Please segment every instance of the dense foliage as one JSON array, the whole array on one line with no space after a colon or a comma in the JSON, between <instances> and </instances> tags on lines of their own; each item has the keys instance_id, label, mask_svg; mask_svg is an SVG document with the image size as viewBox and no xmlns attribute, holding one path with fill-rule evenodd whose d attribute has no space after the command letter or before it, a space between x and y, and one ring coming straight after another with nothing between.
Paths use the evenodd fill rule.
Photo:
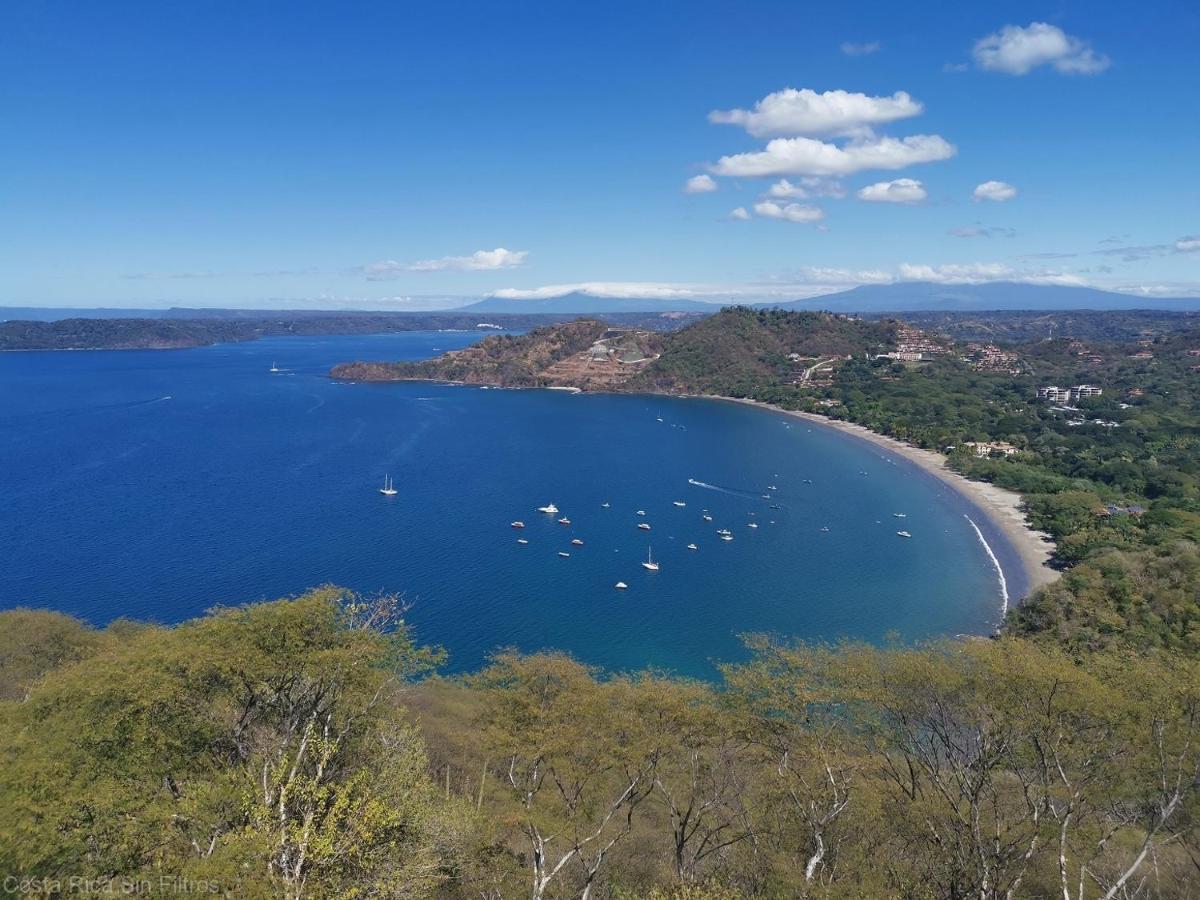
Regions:
<instances>
[{"instance_id":1,"label":"dense foliage","mask_svg":"<svg viewBox=\"0 0 1200 900\"><path fill-rule=\"evenodd\" d=\"M412 681L439 658L413 645L392 599L368 601L329 587L297 599L222 610L172 629L120 623L100 632L61 617L24 611L0 614L0 678L13 687L0 711L0 870L47 884L83 875L105 885L151 885L143 893L197 890L232 896L347 897L829 897L1188 897L1198 876L1197 779L1200 775L1200 662L1093 654L1082 660L1027 640L953 642L915 649L817 648L751 638L751 661L724 669L724 685L708 685L647 674L603 677L565 656L501 654L466 682ZM10 651L18 628L27 637L19 654Z\"/></svg>"}]
</instances>

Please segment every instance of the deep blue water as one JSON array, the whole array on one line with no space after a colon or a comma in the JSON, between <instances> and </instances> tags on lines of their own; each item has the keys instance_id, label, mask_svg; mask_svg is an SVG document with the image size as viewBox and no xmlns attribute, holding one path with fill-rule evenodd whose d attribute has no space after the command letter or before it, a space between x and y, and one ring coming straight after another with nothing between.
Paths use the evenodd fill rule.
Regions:
<instances>
[{"instance_id":1,"label":"deep blue water","mask_svg":"<svg viewBox=\"0 0 1200 900\"><path fill-rule=\"evenodd\" d=\"M1006 570L1013 597L1024 589L1012 549L965 500L914 466L858 439L774 413L715 401L497 390L430 384L341 384L324 377L332 363L352 359L420 358L479 339L475 334L413 333L370 337L282 338L188 350L0 354L0 604L53 607L101 624L121 615L175 623L213 606L288 595L328 581L361 590L405 592L419 639L447 647L452 671L475 668L495 647L560 648L612 670L655 666L695 675L712 675L711 661L739 658L741 632L766 631L815 639L908 639L990 630L1000 618L1001 596L995 570L964 514L980 524ZM569 528L534 510L552 500L573 520ZM654 575L639 567L650 546L662 569ZM394 477L398 497L377 493L386 473ZM736 540L722 543L714 531L731 528Z\"/></svg>"}]
</instances>

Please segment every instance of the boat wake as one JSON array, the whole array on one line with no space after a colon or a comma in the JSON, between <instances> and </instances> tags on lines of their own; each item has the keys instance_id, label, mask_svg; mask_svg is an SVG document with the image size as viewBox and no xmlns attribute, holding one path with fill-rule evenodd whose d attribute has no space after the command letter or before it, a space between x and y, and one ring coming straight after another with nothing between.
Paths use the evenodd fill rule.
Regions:
<instances>
[{"instance_id":1,"label":"boat wake","mask_svg":"<svg viewBox=\"0 0 1200 900\"><path fill-rule=\"evenodd\" d=\"M1005 575L998 559L977 525L970 517L964 514L964 516L973 529L991 561L997 573L1001 589L1002 603L1002 617L1007 614L1009 602L1009 595Z\"/></svg>"},{"instance_id":2,"label":"boat wake","mask_svg":"<svg viewBox=\"0 0 1200 900\"><path fill-rule=\"evenodd\" d=\"M751 499L762 499L763 495L758 491L734 489L711 484L690 478L687 480L690 485L735 496Z\"/></svg>"}]
</instances>

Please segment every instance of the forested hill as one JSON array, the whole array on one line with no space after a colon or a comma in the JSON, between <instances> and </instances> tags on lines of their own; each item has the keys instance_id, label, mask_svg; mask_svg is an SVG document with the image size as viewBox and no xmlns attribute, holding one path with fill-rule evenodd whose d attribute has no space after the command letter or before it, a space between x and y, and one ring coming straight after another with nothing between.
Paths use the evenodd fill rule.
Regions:
<instances>
[{"instance_id":1,"label":"forested hill","mask_svg":"<svg viewBox=\"0 0 1200 900\"><path fill-rule=\"evenodd\" d=\"M735 394L784 379L810 365L836 358L884 352L895 345L899 325L893 321L868 322L831 313L797 312L730 307L667 335L636 329L615 329L596 319L580 319L572 323L543 327L520 337L496 336L463 350L449 352L432 360L409 363L351 363L334 368L333 377L351 380L435 379L511 387L570 386L588 389L656 390L688 393L722 391Z\"/></svg>"}]
</instances>

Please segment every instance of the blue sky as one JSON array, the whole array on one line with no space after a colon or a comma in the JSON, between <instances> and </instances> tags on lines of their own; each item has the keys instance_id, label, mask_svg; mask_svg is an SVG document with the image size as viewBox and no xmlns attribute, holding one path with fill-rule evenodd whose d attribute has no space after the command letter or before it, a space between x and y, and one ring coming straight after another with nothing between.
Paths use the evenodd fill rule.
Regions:
<instances>
[{"instance_id":1,"label":"blue sky","mask_svg":"<svg viewBox=\"0 0 1200 900\"><path fill-rule=\"evenodd\" d=\"M428 308L494 292L531 297L586 285L596 293L719 298L805 296L866 282L1020 280L1089 284L1141 293L1200 295L1200 5L1185 2L924 4L677 3L523 4L8 2L0 6L0 305Z\"/></svg>"}]
</instances>

